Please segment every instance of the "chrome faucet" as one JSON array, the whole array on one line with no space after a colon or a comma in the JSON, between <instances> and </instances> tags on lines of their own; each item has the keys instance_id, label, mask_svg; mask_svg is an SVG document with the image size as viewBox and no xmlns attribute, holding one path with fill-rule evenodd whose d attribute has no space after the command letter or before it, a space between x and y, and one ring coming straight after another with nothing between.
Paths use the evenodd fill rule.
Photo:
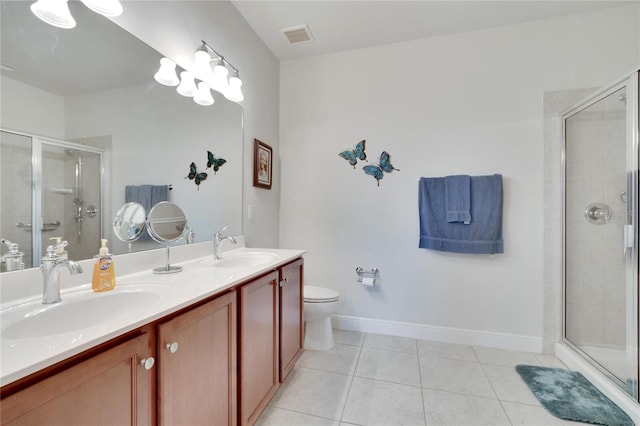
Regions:
<instances>
[{"instance_id":1,"label":"chrome faucet","mask_svg":"<svg viewBox=\"0 0 640 426\"><path fill-rule=\"evenodd\" d=\"M44 279L43 304L52 304L61 302L59 282L59 272L62 267L66 267L72 276L83 272L81 266L75 261L61 258L57 252L62 247L67 243L64 241L65 244L61 246L61 243L47 247L47 255L42 258L41 270L42 270Z\"/></svg>"},{"instance_id":2,"label":"chrome faucet","mask_svg":"<svg viewBox=\"0 0 640 426\"><path fill-rule=\"evenodd\" d=\"M233 237L229 236L223 237L220 232L228 229L228 226L223 226L225 227L217 229L213 237L214 251L214 259L219 260L221 259L221 254L220 247L223 241L230 240L233 244L237 244L237 241Z\"/></svg>"}]
</instances>

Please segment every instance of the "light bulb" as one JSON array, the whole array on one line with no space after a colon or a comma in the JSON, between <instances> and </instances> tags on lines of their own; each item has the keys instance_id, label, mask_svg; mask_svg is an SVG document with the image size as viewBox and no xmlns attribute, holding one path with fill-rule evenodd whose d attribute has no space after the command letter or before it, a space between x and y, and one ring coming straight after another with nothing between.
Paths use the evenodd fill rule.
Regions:
<instances>
[{"instance_id":1,"label":"light bulb","mask_svg":"<svg viewBox=\"0 0 640 426\"><path fill-rule=\"evenodd\" d=\"M122 5L119 0L81 0L88 8L95 12L108 17L113 17L120 16L123 11Z\"/></svg>"},{"instance_id":2,"label":"light bulb","mask_svg":"<svg viewBox=\"0 0 640 426\"><path fill-rule=\"evenodd\" d=\"M244 98L241 87L243 82L239 79L238 72L235 72L233 76L229 79L229 83L228 88L224 93L225 98L234 102L240 102L244 100Z\"/></svg>"},{"instance_id":3,"label":"light bulb","mask_svg":"<svg viewBox=\"0 0 640 426\"><path fill-rule=\"evenodd\" d=\"M184 71L180 73L181 81L179 85L176 90L180 94L187 97L193 97L197 91L197 88L195 84L193 74L188 71Z\"/></svg>"},{"instance_id":4,"label":"light bulb","mask_svg":"<svg viewBox=\"0 0 640 426\"><path fill-rule=\"evenodd\" d=\"M227 79L228 69L224 65L223 59L221 58L213 69L213 75L210 82L211 88L221 93L225 93L228 89L229 84Z\"/></svg>"},{"instance_id":5,"label":"light bulb","mask_svg":"<svg viewBox=\"0 0 640 426\"><path fill-rule=\"evenodd\" d=\"M76 22L70 12L69 9L67 0L39 0L29 6L36 17L49 24L60 28L67 29L73 28L76 26Z\"/></svg>"},{"instance_id":6,"label":"light bulb","mask_svg":"<svg viewBox=\"0 0 640 426\"><path fill-rule=\"evenodd\" d=\"M211 60L211 56L206 51L202 50L198 50L195 54L195 62L193 72L196 77L201 80L206 81L210 81L213 75L212 70L210 64Z\"/></svg>"},{"instance_id":7,"label":"light bulb","mask_svg":"<svg viewBox=\"0 0 640 426\"><path fill-rule=\"evenodd\" d=\"M167 58L162 58L160 61L160 68L154 76L155 80L159 83L168 86L176 86L179 84L179 80L177 76L175 71L176 65L173 61Z\"/></svg>"},{"instance_id":8,"label":"light bulb","mask_svg":"<svg viewBox=\"0 0 640 426\"><path fill-rule=\"evenodd\" d=\"M200 105L207 106L211 105L215 102L211 94L210 89L208 84L204 82L200 82L198 85L198 90L194 96L193 100Z\"/></svg>"}]
</instances>

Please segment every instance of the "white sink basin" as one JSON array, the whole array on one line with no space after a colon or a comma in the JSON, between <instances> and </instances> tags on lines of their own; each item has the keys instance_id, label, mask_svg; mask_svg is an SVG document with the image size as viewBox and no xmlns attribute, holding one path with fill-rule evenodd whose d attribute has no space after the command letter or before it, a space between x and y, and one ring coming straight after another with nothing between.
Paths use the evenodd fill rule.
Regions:
<instances>
[{"instance_id":1,"label":"white sink basin","mask_svg":"<svg viewBox=\"0 0 640 426\"><path fill-rule=\"evenodd\" d=\"M109 292L97 293L87 290L64 294L60 303L45 305L39 300L3 310L0 314L0 319L2 326L2 339L28 339L62 334L72 332L105 324L109 322L110 318L128 313L135 314L136 310L150 306L161 300L166 287L161 285L143 284L145 285L127 285Z\"/></svg>"},{"instance_id":2,"label":"white sink basin","mask_svg":"<svg viewBox=\"0 0 640 426\"><path fill-rule=\"evenodd\" d=\"M259 266L276 260L278 256L272 253L260 252L247 252L239 254L233 254L225 256L223 255L222 259L214 262L214 266L224 268L238 268Z\"/></svg>"}]
</instances>

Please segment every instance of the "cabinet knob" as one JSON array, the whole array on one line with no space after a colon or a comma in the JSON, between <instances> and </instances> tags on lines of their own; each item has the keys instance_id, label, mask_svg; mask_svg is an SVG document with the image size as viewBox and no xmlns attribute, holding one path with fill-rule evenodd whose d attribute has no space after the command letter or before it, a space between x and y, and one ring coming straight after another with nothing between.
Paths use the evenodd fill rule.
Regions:
<instances>
[{"instance_id":1,"label":"cabinet knob","mask_svg":"<svg viewBox=\"0 0 640 426\"><path fill-rule=\"evenodd\" d=\"M280 281L279 285L280 283L280 287L281 287L289 280L287 279L289 278L285 277Z\"/></svg>"},{"instance_id":2,"label":"cabinet knob","mask_svg":"<svg viewBox=\"0 0 640 426\"><path fill-rule=\"evenodd\" d=\"M177 352L179 345L177 342L174 342L166 344L166 349L173 353Z\"/></svg>"},{"instance_id":3,"label":"cabinet knob","mask_svg":"<svg viewBox=\"0 0 640 426\"><path fill-rule=\"evenodd\" d=\"M149 357L141 360L140 363L146 370L149 370L154 366L155 362L154 358L153 357Z\"/></svg>"}]
</instances>

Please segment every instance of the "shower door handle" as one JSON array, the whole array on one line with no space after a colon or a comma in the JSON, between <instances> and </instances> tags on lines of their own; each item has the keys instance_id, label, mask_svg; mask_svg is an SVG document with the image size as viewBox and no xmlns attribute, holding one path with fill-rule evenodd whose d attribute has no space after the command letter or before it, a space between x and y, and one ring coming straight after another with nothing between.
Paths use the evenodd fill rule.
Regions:
<instances>
[{"instance_id":1,"label":"shower door handle","mask_svg":"<svg viewBox=\"0 0 640 426\"><path fill-rule=\"evenodd\" d=\"M635 230L633 225L623 225L623 262L626 263L628 250L634 248L635 238Z\"/></svg>"}]
</instances>

